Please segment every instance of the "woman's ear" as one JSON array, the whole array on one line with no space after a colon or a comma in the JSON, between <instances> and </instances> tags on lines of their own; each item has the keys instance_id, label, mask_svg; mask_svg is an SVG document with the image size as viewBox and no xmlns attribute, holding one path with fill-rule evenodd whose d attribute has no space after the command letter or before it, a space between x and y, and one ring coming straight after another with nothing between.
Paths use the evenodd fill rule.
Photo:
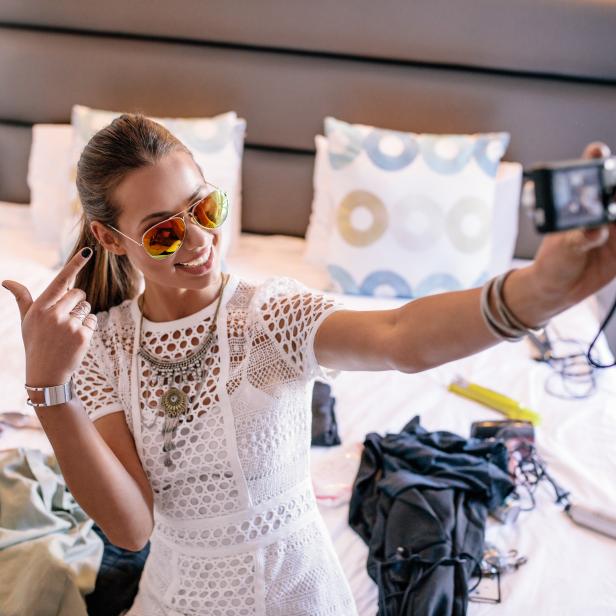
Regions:
<instances>
[{"instance_id":1,"label":"woman's ear","mask_svg":"<svg viewBox=\"0 0 616 616\"><path fill-rule=\"evenodd\" d=\"M118 255L125 255L126 251L113 231L99 221L91 221L90 226L91 232L102 247L112 253Z\"/></svg>"}]
</instances>

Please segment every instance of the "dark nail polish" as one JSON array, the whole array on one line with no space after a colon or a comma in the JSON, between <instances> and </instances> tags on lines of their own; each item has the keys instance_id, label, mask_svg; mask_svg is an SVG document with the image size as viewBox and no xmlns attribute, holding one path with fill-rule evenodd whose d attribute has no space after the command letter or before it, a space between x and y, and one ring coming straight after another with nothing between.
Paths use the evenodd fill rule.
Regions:
<instances>
[{"instance_id":1,"label":"dark nail polish","mask_svg":"<svg viewBox=\"0 0 616 616\"><path fill-rule=\"evenodd\" d=\"M82 249L81 253L82 257L87 258L92 254L92 252L91 248L87 247L83 249Z\"/></svg>"}]
</instances>

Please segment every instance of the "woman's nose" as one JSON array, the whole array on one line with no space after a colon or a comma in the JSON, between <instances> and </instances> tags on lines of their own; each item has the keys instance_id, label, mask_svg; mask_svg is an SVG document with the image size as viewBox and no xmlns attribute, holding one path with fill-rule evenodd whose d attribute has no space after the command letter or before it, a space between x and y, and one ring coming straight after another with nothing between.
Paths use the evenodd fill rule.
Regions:
<instances>
[{"instance_id":1,"label":"woman's nose","mask_svg":"<svg viewBox=\"0 0 616 616\"><path fill-rule=\"evenodd\" d=\"M195 221L194 217L188 214L188 221L185 220L186 230L185 244L189 247L193 246L197 247L201 247L205 244L215 243L215 236L216 234L214 230L207 230L202 227Z\"/></svg>"}]
</instances>

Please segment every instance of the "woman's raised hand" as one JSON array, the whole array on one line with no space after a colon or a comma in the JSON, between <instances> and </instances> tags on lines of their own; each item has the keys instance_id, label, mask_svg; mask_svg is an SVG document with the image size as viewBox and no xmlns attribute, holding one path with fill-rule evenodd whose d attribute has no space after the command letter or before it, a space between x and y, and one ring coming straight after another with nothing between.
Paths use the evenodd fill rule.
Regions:
<instances>
[{"instance_id":1,"label":"woman's raised hand","mask_svg":"<svg viewBox=\"0 0 616 616\"><path fill-rule=\"evenodd\" d=\"M560 297L564 307L572 305L597 291L616 277L616 225L613 223L596 228L590 229L578 229L552 234L544 239L535 258L534 267L541 282L540 287L554 297ZM601 158L610 156L610 148L602 142L594 142L587 145L583 153L583 158Z\"/></svg>"},{"instance_id":2,"label":"woman's raised hand","mask_svg":"<svg viewBox=\"0 0 616 616\"><path fill-rule=\"evenodd\" d=\"M17 302L21 318L21 326L26 358L26 384L31 387L54 386L67 382L80 364L88 348L97 324L96 315L90 313L91 305L87 302L85 291L72 287L78 273L92 255L91 248L86 248L74 256L62 269L37 299L33 300L29 290L20 283L10 280L3 281L2 285L13 294Z\"/></svg>"}]
</instances>

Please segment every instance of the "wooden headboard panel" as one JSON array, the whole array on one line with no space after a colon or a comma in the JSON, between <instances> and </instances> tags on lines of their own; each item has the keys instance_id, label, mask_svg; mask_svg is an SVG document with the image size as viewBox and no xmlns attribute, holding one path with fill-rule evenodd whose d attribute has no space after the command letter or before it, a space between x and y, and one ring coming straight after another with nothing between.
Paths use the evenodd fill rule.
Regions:
<instances>
[{"instance_id":1,"label":"wooden headboard panel","mask_svg":"<svg viewBox=\"0 0 616 616\"><path fill-rule=\"evenodd\" d=\"M137 111L159 116L207 116L233 109L247 120L247 142L244 160L242 229L253 232L304 235L311 205L315 134L322 133L324 116L416 132L471 132L506 130L513 136L505 159L527 163L578 156L586 143L599 138L616 147L616 5L590 0L568 2L516 0L505 5L488 0L461 3L450 0L376 3L369 0L319 1L263 0L259 2L182 0L167 4L141 0L88 3L70 0L57 3L29 0L3 0L0 11L0 200L29 202L26 173L32 123L67 123L74 103L105 109ZM532 256L538 239L523 216L517 256Z\"/></svg>"}]
</instances>

